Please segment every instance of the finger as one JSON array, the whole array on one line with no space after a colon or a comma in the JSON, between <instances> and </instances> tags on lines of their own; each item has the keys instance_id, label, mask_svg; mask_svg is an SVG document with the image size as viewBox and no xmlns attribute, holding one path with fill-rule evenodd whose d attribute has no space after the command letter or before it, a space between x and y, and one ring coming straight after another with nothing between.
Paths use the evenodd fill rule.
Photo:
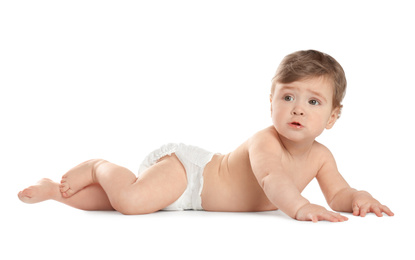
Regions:
<instances>
[{"instance_id":1,"label":"finger","mask_svg":"<svg viewBox=\"0 0 415 260\"><path fill-rule=\"evenodd\" d=\"M382 217L383 217L383 215L379 207L377 206L372 206L371 208L371 212L375 213L377 215L375 216Z\"/></svg>"},{"instance_id":2,"label":"finger","mask_svg":"<svg viewBox=\"0 0 415 260\"><path fill-rule=\"evenodd\" d=\"M361 217L365 217L368 211L369 213L370 211L370 209L368 205L364 205L360 207L360 215Z\"/></svg>"},{"instance_id":3,"label":"finger","mask_svg":"<svg viewBox=\"0 0 415 260\"><path fill-rule=\"evenodd\" d=\"M340 214L338 214L338 216L341 220L343 223L343 221L347 221L348 219L349 218Z\"/></svg>"},{"instance_id":4,"label":"finger","mask_svg":"<svg viewBox=\"0 0 415 260\"><path fill-rule=\"evenodd\" d=\"M327 220L331 222L341 222L345 221L344 217L337 213L333 212L328 212L321 216L325 219L323 220Z\"/></svg>"},{"instance_id":5,"label":"finger","mask_svg":"<svg viewBox=\"0 0 415 260\"><path fill-rule=\"evenodd\" d=\"M332 214L328 212L326 213L321 216L322 220L326 220L332 222L338 222L338 219Z\"/></svg>"},{"instance_id":6,"label":"finger","mask_svg":"<svg viewBox=\"0 0 415 260\"><path fill-rule=\"evenodd\" d=\"M360 212L360 209L358 205L356 203L353 207L353 215L355 216L359 216Z\"/></svg>"},{"instance_id":7,"label":"finger","mask_svg":"<svg viewBox=\"0 0 415 260\"><path fill-rule=\"evenodd\" d=\"M341 222L346 221L349 219L347 217L340 214L336 212L333 212L335 217Z\"/></svg>"},{"instance_id":8,"label":"finger","mask_svg":"<svg viewBox=\"0 0 415 260\"><path fill-rule=\"evenodd\" d=\"M319 219L317 215L314 215L310 214L310 219L312 222L317 223Z\"/></svg>"},{"instance_id":9,"label":"finger","mask_svg":"<svg viewBox=\"0 0 415 260\"><path fill-rule=\"evenodd\" d=\"M389 216L394 216L394 214L387 206L383 205L381 205L380 208L382 212L384 212Z\"/></svg>"}]
</instances>

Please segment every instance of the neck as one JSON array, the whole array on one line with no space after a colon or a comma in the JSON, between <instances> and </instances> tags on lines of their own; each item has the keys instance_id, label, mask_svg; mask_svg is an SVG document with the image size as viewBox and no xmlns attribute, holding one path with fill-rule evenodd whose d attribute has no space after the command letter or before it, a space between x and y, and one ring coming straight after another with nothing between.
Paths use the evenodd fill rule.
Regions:
<instances>
[{"instance_id":1,"label":"neck","mask_svg":"<svg viewBox=\"0 0 415 260\"><path fill-rule=\"evenodd\" d=\"M314 142L314 139L312 140L301 142L296 142L288 139L280 135L279 134L279 138L281 142L281 143L288 153L293 157L299 157L308 156Z\"/></svg>"}]
</instances>

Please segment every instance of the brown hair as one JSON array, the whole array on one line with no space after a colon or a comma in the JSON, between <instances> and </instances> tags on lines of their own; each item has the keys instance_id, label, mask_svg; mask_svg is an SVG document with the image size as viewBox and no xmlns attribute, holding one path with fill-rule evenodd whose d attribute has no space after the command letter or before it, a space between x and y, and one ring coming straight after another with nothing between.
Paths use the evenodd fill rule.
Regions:
<instances>
[{"instance_id":1,"label":"brown hair","mask_svg":"<svg viewBox=\"0 0 415 260\"><path fill-rule=\"evenodd\" d=\"M284 57L277 70L275 75L272 80L271 96L274 92L276 83L289 83L300 80L320 76L325 76L332 80L334 84L333 108L342 107L341 103L345 95L347 83L344 71L340 64L333 58L327 54L314 50L307 50L305 51L298 51Z\"/></svg>"}]
</instances>

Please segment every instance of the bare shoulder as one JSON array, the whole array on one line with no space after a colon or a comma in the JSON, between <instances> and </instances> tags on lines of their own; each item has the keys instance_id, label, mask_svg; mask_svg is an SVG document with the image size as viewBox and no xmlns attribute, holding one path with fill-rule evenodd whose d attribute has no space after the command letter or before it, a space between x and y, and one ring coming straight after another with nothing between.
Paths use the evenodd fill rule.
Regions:
<instances>
[{"instance_id":1,"label":"bare shoulder","mask_svg":"<svg viewBox=\"0 0 415 260\"><path fill-rule=\"evenodd\" d=\"M325 166L336 166L335 158L334 157L330 150L324 145L316 141L315 141L313 145L313 156L319 162L320 166L319 168L323 168Z\"/></svg>"},{"instance_id":2,"label":"bare shoulder","mask_svg":"<svg viewBox=\"0 0 415 260\"><path fill-rule=\"evenodd\" d=\"M263 178L271 172L278 172L280 171L279 167L281 167L281 160L283 152L278 133L273 126L271 126L260 131L253 135L247 142L249 159L250 161L252 170L258 181L262 180Z\"/></svg>"},{"instance_id":3,"label":"bare shoulder","mask_svg":"<svg viewBox=\"0 0 415 260\"><path fill-rule=\"evenodd\" d=\"M276 158L281 156L283 152L283 147L281 141L277 132L273 126L270 126L256 133L247 141L248 151L250 156L255 155L255 156L259 155L264 156Z\"/></svg>"},{"instance_id":4,"label":"bare shoulder","mask_svg":"<svg viewBox=\"0 0 415 260\"><path fill-rule=\"evenodd\" d=\"M314 141L313 146L313 153L315 153L321 156L332 156L332 154L330 150L324 145L316 141Z\"/></svg>"},{"instance_id":5,"label":"bare shoulder","mask_svg":"<svg viewBox=\"0 0 415 260\"><path fill-rule=\"evenodd\" d=\"M282 153L283 155L283 150L281 142L279 136L277 132L273 126L264 129L260 131L255 134L247 141L248 151L251 162L255 161L258 162L265 163L265 161L281 159Z\"/></svg>"},{"instance_id":6,"label":"bare shoulder","mask_svg":"<svg viewBox=\"0 0 415 260\"><path fill-rule=\"evenodd\" d=\"M271 126L259 131L252 136L248 141L248 145L250 146L259 144L267 146L270 145L275 145L280 143L277 131L275 129L273 126Z\"/></svg>"}]
</instances>

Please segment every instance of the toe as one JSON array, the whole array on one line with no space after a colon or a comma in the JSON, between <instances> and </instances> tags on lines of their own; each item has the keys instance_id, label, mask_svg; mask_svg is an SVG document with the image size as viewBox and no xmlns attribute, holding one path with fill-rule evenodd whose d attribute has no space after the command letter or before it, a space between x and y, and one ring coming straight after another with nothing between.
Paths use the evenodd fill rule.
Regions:
<instances>
[{"instance_id":1,"label":"toe","mask_svg":"<svg viewBox=\"0 0 415 260\"><path fill-rule=\"evenodd\" d=\"M29 203L32 197L32 190L28 188L24 189L24 190L19 192L18 195L19 199L24 202L27 203Z\"/></svg>"},{"instance_id":2,"label":"toe","mask_svg":"<svg viewBox=\"0 0 415 260\"><path fill-rule=\"evenodd\" d=\"M72 189L68 188L66 191L62 192L62 196L66 198L70 197L75 193Z\"/></svg>"},{"instance_id":3,"label":"toe","mask_svg":"<svg viewBox=\"0 0 415 260\"><path fill-rule=\"evenodd\" d=\"M63 193L67 192L70 188L69 185L65 184L60 184L62 185L59 185L60 192Z\"/></svg>"},{"instance_id":4,"label":"toe","mask_svg":"<svg viewBox=\"0 0 415 260\"><path fill-rule=\"evenodd\" d=\"M33 193L32 189L28 188L22 191L22 196L29 198L31 198L33 194Z\"/></svg>"}]
</instances>

